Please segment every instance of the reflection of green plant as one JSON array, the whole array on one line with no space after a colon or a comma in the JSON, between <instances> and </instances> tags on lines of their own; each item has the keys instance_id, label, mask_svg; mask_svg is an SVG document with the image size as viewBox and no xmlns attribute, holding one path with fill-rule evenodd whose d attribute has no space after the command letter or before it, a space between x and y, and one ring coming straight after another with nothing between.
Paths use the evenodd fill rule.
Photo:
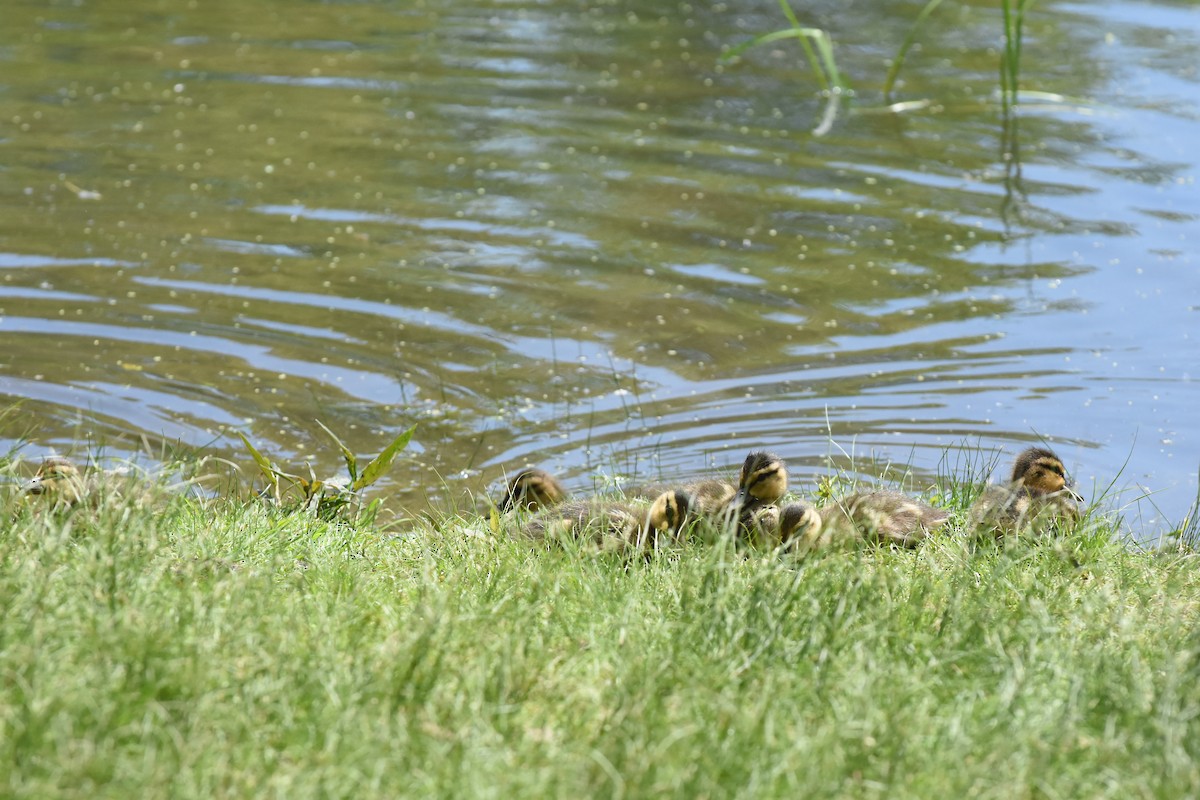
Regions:
<instances>
[{"instance_id":1,"label":"reflection of green plant","mask_svg":"<svg viewBox=\"0 0 1200 800\"><path fill-rule=\"evenodd\" d=\"M1006 116L1017 102L1023 34L1023 26L1025 15L1035 0L1002 0L1001 5L1004 23L1004 46L999 67L1001 90L1001 100ZM907 54L924 22L940 4L943 0L928 0L918 14L909 32L894 57L883 86L884 99L890 101L892 91Z\"/></svg>"},{"instance_id":2,"label":"reflection of green plant","mask_svg":"<svg viewBox=\"0 0 1200 800\"><path fill-rule=\"evenodd\" d=\"M309 464L307 477L286 472L278 468L241 433L237 432L268 484L261 494L279 507L309 511L320 519L331 520L344 517L347 510L361 501L361 492L377 481L390 467L396 456L407 446L417 426L412 426L398 436L359 473L358 458L328 427L318 421L319 425L336 443L346 463L349 479L318 479ZM288 498L295 494L299 495L298 505L293 504Z\"/></svg>"},{"instance_id":3,"label":"reflection of green plant","mask_svg":"<svg viewBox=\"0 0 1200 800\"><path fill-rule=\"evenodd\" d=\"M1035 0L1017 0L1014 7L1014 0L1003 0L1002 5L1003 12L1005 45L1000 64L1000 74L1003 108L1007 116L1017 101L1024 18L1027 11Z\"/></svg>"},{"instance_id":4,"label":"reflection of green plant","mask_svg":"<svg viewBox=\"0 0 1200 800\"><path fill-rule=\"evenodd\" d=\"M814 135L822 135L830 129L835 118L840 97L848 89L837 67L833 52L832 39L824 29L802 26L787 0L779 0L779 6L790 23L789 27L758 36L733 48L722 57L727 60L734 58L750 48L789 38L796 38L801 45L823 93L829 98L821 123L813 130Z\"/></svg>"},{"instance_id":5,"label":"reflection of green plant","mask_svg":"<svg viewBox=\"0 0 1200 800\"><path fill-rule=\"evenodd\" d=\"M837 67L833 52L832 40L825 29L801 26L788 0L777 0L791 27L760 35L729 50L722 59L729 60L754 47L789 38L795 38L800 42L821 89L829 99L822 121L813 132L816 136L828 132L835 118L840 97L849 90ZM1007 117L1018 100L1024 18L1036 0L1001 0L1004 28L1004 46L999 67L1002 107ZM890 103L893 89L908 54L926 20L944 0L927 0L916 17L907 35L897 50L883 83L882 92L885 101ZM906 107L921 107L921 104L902 104Z\"/></svg>"},{"instance_id":6,"label":"reflection of green plant","mask_svg":"<svg viewBox=\"0 0 1200 800\"><path fill-rule=\"evenodd\" d=\"M831 39L824 29L801 26L788 0L779 0L780 8L789 21L791 27L760 35L730 50L723 58L730 59L753 47L789 38L798 38L823 92L845 88L834 58Z\"/></svg>"},{"instance_id":7,"label":"reflection of green plant","mask_svg":"<svg viewBox=\"0 0 1200 800\"><path fill-rule=\"evenodd\" d=\"M942 0L928 0L917 16L905 39L898 50L896 55L893 59L885 80L883 88L883 94L885 101L890 101L892 91L899 72L903 65L907 54L915 40L918 32L929 15L941 4Z\"/></svg>"}]
</instances>

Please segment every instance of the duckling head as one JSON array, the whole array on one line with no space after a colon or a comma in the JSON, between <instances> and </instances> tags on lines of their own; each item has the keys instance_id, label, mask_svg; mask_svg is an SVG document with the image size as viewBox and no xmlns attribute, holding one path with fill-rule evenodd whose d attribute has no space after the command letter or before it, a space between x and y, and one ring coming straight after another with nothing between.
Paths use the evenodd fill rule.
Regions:
<instances>
[{"instance_id":1,"label":"duckling head","mask_svg":"<svg viewBox=\"0 0 1200 800\"><path fill-rule=\"evenodd\" d=\"M749 513L760 507L775 504L787 491L787 472L785 462L775 454L764 451L755 451L748 455L742 467L739 479L738 492L733 504L740 507L743 514Z\"/></svg>"},{"instance_id":2,"label":"duckling head","mask_svg":"<svg viewBox=\"0 0 1200 800\"><path fill-rule=\"evenodd\" d=\"M743 537L750 543L760 545L780 545L780 509L775 505L761 507L739 522L739 535Z\"/></svg>"},{"instance_id":3,"label":"duckling head","mask_svg":"<svg viewBox=\"0 0 1200 800\"><path fill-rule=\"evenodd\" d=\"M822 525L822 519L813 507L804 503L794 503L783 507L779 513L779 520L778 525L781 544L785 544L794 539L814 540L819 536Z\"/></svg>"},{"instance_id":4,"label":"duckling head","mask_svg":"<svg viewBox=\"0 0 1200 800\"><path fill-rule=\"evenodd\" d=\"M511 479L501 500L498 504L501 512L508 512L518 508L531 511L561 503L567 498L567 492L552 474L537 468L527 468L519 472Z\"/></svg>"},{"instance_id":5,"label":"duckling head","mask_svg":"<svg viewBox=\"0 0 1200 800\"><path fill-rule=\"evenodd\" d=\"M42 495L55 504L76 505L82 501L84 492L83 478L75 464L66 458L58 456L50 456L43 461L33 479L26 483L23 488L26 495Z\"/></svg>"},{"instance_id":6,"label":"duckling head","mask_svg":"<svg viewBox=\"0 0 1200 800\"><path fill-rule=\"evenodd\" d=\"M688 514L690 501L687 493L681 490L672 490L659 495L650 506L646 518L646 527L652 532L669 534L673 536L677 535L685 522Z\"/></svg>"},{"instance_id":7,"label":"duckling head","mask_svg":"<svg viewBox=\"0 0 1200 800\"><path fill-rule=\"evenodd\" d=\"M1023 451L1018 457L1014 465L1012 479L1013 483L1019 483L1033 495L1047 495L1063 492L1077 501L1082 501L1083 497L1073 490L1066 476L1062 461L1049 449L1031 447Z\"/></svg>"}]
</instances>

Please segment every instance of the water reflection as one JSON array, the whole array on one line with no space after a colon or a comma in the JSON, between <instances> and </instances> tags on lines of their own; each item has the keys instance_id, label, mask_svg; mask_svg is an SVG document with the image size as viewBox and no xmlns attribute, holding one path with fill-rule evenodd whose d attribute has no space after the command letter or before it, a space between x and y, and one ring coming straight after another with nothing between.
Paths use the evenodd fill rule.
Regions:
<instances>
[{"instance_id":1,"label":"water reflection","mask_svg":"<svg viewBox=\"0 0 1200 800\"><path fill-rule=\"evenodd\" d=\"M341 462L314 421L319 418L365 454L417 421L412 461L399 463L390 489L398 506L447 499L529 461L555 468L578 490L614 469L649 478L727 466L765 442L793 461L800 487L853 451L864 478L889 461L914 464L918 483L934 479L947 446L1006 445L1010 452L1046 433L1081 479L1106 483L1128 458L1126 481L1164 488L1162 510L1178 520L1194 494L1198 435L1188 405L1200 280L1191 255L1198 114L1193 53L1200 21L1169 6L1141 5L1116 42L1103 37L1128 6L1048 8L1029 30L1024 93L1018 114L1005 121L994 104L997 14L968 6L935 15L896 92L901 100L932 101L913 114L885 113L873 93L911 11L906 4L817 5L860 97L819 140L808 134L823 109L800 55L789 47L756 51L732 66L718 61L723 48L780 25L775 4L707 8L426 3L403 9L340 4L257 4L254 13L181 10L167 19L140 0L107 9L16 4L0 41L0 150L6 180L0 183L0 386L36 430L30 454L92 434L114 455L137 450L144 436L238 454L237 429L280 460L309 459L331 471ZM444 486L423 485L429 466L449 477ZM67 184L101 195L90 202Z\"/></svg>"}]
</instances>

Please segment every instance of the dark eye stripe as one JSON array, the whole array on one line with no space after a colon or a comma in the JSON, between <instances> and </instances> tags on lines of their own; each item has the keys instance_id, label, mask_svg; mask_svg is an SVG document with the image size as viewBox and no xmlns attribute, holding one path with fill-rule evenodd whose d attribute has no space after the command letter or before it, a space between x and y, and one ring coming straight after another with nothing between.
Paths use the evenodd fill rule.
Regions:
<instances>
[{"instance_id":1,"label":"dark eye stripe","mask_svg":"<svg viewBox=\"0 0 1200 800\"><path fill-rule=\"evenodd\" d=\"M757 473L752 477L751 484L752 485L756 484L767 478L777 475L779 471L778 467L772 466L771 468L762 470Z\"/></svg>"}]
</instances>

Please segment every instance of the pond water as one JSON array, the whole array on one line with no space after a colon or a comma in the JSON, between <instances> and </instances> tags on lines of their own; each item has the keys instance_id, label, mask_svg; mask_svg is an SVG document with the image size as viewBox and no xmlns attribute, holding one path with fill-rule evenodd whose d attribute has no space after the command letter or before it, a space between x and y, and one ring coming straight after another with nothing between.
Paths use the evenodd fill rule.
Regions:
<instances>
[{"instance_id":1,"label":"pond water","mask_svg":"<svg viewBox=\"0 0 1200 800\"><path fill-rule=\"evenodd\" d=\"M990 3L944 4L927 20L888 100L880 92L889 63L922 6L916 2L807 3L801 21L831 31L839 67L854 89L825 135L814 135L826 103L796 41L778 41L723 62L723 51L786 23L776 2L610 2L429 0L422 2L11 1L0 30L0 405L22 404L3 419L0 442L32 459L52 450L143 458L177 442L252 466L235 433L241 430L281 464L334 474L342 462L316 419L366 455L415 422L418 434L383 488L394 511L452 502L528 462L556 470L578 491L618 474L647 480L724 469L764 444L788 458L801 491L835 467L872 481L889 465L912 465L912 486L1012 455L1029 442L1050 441L1089 498L1113 484L1110 501L1142 535L1180 522L1196 495L1200 426L1196 409L1200 128L1200 7L1184 2L1037 3L1025 24L1019 109L1006 119L999 101L1000 11Z\"/></svg>"}]
</instances>

